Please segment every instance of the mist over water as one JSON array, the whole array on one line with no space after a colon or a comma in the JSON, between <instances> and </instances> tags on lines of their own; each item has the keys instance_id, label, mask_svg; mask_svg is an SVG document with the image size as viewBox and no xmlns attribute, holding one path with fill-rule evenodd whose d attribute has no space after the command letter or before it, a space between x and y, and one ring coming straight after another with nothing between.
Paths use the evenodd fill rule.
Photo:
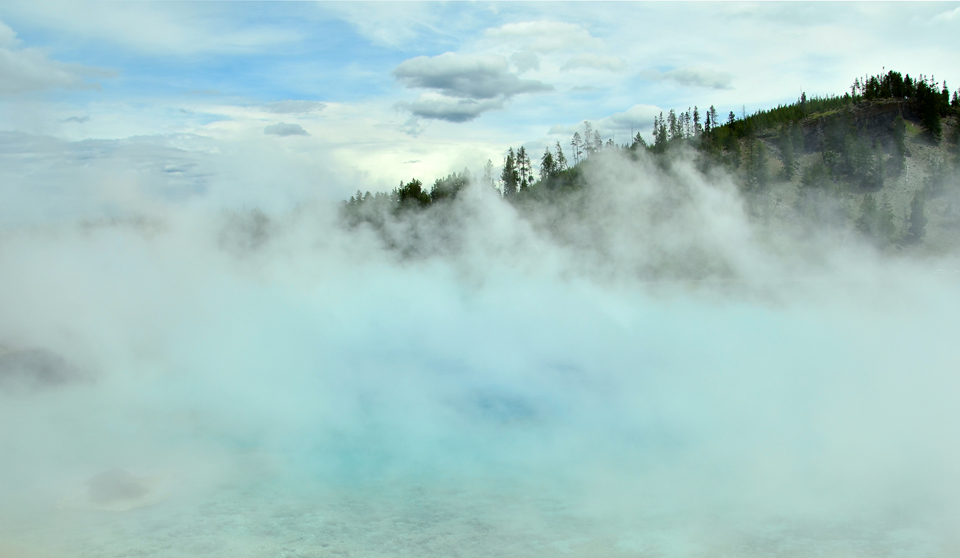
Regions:
<instances>
[{"instance_id":1,"label":"mist over water","mask_svg":"<svg viewBox=\"0 0 960 558\"><path fill-rule=\"evenodd\" d=\"M0 542L3 556L557 556L953 556L960 548L958 324L960 266L952 254L933 257L882 253L840 230L813 235L808 224L780 217L756 221L732 181L721 174L704 176L682 158L667 168L613 158L592 166L586 197L545 208L519 210L475 184L453 203L389 220L383 231L344 227L333 204L307 204L287 213L229 212L176 204L132 219L20 227L2 232L0 251Z\"/></svg>"}]
</instances>

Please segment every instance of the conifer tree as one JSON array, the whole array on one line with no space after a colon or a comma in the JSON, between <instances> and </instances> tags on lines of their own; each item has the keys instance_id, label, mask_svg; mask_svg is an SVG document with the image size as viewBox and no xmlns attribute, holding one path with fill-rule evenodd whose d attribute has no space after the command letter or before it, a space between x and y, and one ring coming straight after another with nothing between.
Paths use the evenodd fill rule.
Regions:
<instances>
[{"instance_id":1,"label":"conifer tree","mask_svg":"<svg viewBox=\"0 0 960 558\"><path fill-rule=\"evenodd\" d=\"M541 182L545 182L551 178L556 172L556 170L553 156L548 147L542 156L540 166L540 178Z\"/></svg>"},{"instance_id":2,"label":"conifer tree","mask_svg":"<svg viewBox=\"0 0 960 558\"><path fill-rule=\"evenodd\" d=\"M483 174L484 183L494 188L495 186L493 175L493 165L492 160L488 159L488 160L484 166L484 176Z\"/></svg>"},{"instance_id":3,"label":"conifer tree","mask_svg":"<svg viewBox=\"0 0 960 558\"><path fill-rule=\"evenodd\" d=\"M573 137L571 141L571 145L573 149L574 166L575 165L579 164L581 158L583 142L578 132L575 132Z\"/></svg>"},{"instance_id":4,"label":"conifer tree","mask_svg":"<svg viewBox=\"0 0 960 558\"><path fill-rule=\"evenodd\" d=\"M516 154L516 168L520 178L518 185L520 190L526 189L528 177L528 160L525 147L521 145Z\"/></svg>"},{"instance_id":5,"label":"conifer tree","mask_svg":"<svg viewBox=\"0 0 960 558\"><path fill-rule=\"evenodd\" d=\"M667 120L668 122L669 136L669 140L674 140L682 137L682 133L679 125L678 124L677 116L674 109L670 109Z\"/></svg>"},{"instance_id":6,"label":"conifer tree","mask_svg":"<svg viewBox=\"0 0 960 558\"><path fill-rule=\"evenodd\" d=\"M513 148L510 148L505 159L501 175L501 181L503 185L503 196L510 197L516 194L519 180L519 174L516 167L516 157Z\"/></svg>"},{"instance_id":7,"label":"conifer tree","mask_svg":"<svg viewBox=\"0 0 960 558\"><path fill-rule=\"evenodd\" d=\"M562 151L561 145L557 141L555 148L555 159L554 161L556 172L562 172L567 170L567 161Z\"/></svg>"}]
</instances>

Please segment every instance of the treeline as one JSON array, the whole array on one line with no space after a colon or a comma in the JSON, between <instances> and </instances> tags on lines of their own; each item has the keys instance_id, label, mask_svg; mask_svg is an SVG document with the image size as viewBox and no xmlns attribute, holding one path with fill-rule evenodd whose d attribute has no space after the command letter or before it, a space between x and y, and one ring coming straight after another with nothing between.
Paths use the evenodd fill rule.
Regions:
<instances>
[{"instance_id":1,"label":"treeline","mask_svg":"<svg viewBox=\"0 0 960 558\"><path fill-rule=\"evenodd\" d=\"M942 141L942 117L960 114L960 90L951 95L947 85L921 75L917 78L894 71L855 79L849 93L838 96L808 96L803 92L796 102L746 114L745 109L739 117L732 111L722 118L713 105L702 112L696 106L683 111L670 110L655 117L649 146L639 132L627 144L619 145L606 138L587 120L573 135L566 155L559 141L540 156L537 170L525 147L509 148L496 175L493 162L488 159L481 178L475 179L465 170L435 181L429 191L418 178L399 185L393 192L357 193L344 203L349 222L379 222L386 214L429 206L454 198L472 180L498 191L502 196L518 203L527 200L548 201L559 193L582 188L582 165L599 152L618 150L634 156L643 151L659 157L682 145L698 151L703 169L712 164L725 165L741 176L744 190L762 192L773 180L798 180L802 193L831 186L836 190L842 183L860 193L879 192L888 176L898 174L905 169L907 123L902 114L920 124L933 142ZM871 196L865 199L858 227L865 231L888 231L886 203ZM879 132L876 123L869 120L878 113L885 119ZM801 155L817 153L815 160L799 164ZM771 172L771 159L779 159L779 171ZM919 216L911 226L916 234L920 221ZM960 143L960 137L950 138L951 143ZM953 126L957 136L960 126Z\"/></svg>"},{"instance_id":2,"label":"treeline","mask_svg":"<svg viewBox=\"0 0 960 558\"><path fill-rule=\"evenodd\" d=\"M939 140L942 134L941 117L960 111L960 90L954 92L952 97L945 81L942 85L935 81L933 77L927 78L921 74L917 79L912 79L909 74L903 75L899 72L889 71L888 73L866 78L862 81L858 78L850 89L855 95L859 93L865 100L890 99L903 99L910 100L923 125L933 137Z\"/></svg>"}]
</instances>

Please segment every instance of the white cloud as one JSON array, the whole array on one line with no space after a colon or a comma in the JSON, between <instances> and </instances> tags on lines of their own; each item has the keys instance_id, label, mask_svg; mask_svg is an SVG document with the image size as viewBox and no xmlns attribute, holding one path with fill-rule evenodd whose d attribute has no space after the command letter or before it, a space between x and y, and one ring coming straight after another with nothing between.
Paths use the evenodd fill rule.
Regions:
<instances>
[{"instance_id":1,"label":"white cloud","mask_svg":"<svg viewBox=\"0 0 960 558\"><path fill-rule=\"evenodd\" d=\"M678 68L664 72L654 69L645 70L640 74L643 78L653 81L672 81L681 85L687 86L704 87L714 89L732 89L732 73L699 66L690 67Z\"/></svg>"},{"instance_id":2,"label":"white cloud","mask_svg":"<svg viewBox=\"0 0 960 558\"><path fill-rule=\"evenodd\" d=\"M16 32L3 22L0 20L0 48L16 48L20 43L16 36Z\"/></svg>"},{"instance_id":3,"label":"white cloud","mask_svg":"<svg viewBox=\"0 0 960 558\"><path fill-rule=\"evenodd\" d=\"M67 64L49 59L42 50L31 48L19 49L20 42L11 28L0 22L0 94L16 94L53 88L78 89L98 86L86 80L89 76L104 77L112 75L112 72L86 67L75 64Z\"/></svg>"},{"instance_id":4,"label":"white cloud","mask_svg":"<svg viewBox=\"0 0 960 558\"><path fill-rule=\"evenodd\" d=\"M270 103L262 107L267 112L279 114L301 114L322 111L326 106L324 103L315 101L293 100L288 100Z\"/></svg>"},{"instance_id":5,"label":"white cloud","mask_svg":"<svg viewBox=\"0 0 960 558\"><path fill-rule=\"evenodd\" d=\"M579 69L615 71L620 71L624 69L626 65L624 61L617 56L590 54L581 54L572 58L561 66L560 71L567 71Z\"/></svg>"},{"instance_id":6,"label":"white cloud","mask_svg":"<svg viewBox=\"0 0 960 558\"><path fill-rule=\"evenodd\" d=\"M588 31L578 24L556 21L531 21L519 23L510 23L497 28L488 29L483 33L487 38L499 41L508 41L522 44L531 50L547 52L569 49L597 48L603 45L602 41L592 36Z\"/></svg>"},{"instance_id":7,"label":"white cloud","mask_svg":"<svg viewBox=\"0 0 960 558\"><path fill-rule=\"evenodd\" d=\"M654 105L637 104L624 111L615 113L609 116L589 122L594 130L600 133L604 140L613 139L618 143L629 143L630 135L639 132L650 135L646 132L651 128L654 117L664 110ZM550 128L549 135L567 137L577 132L583 135L584 131L583 122L573 125L555 125Z\"/></svg>"},{"instance_id":8,"label":"white cloud","mask_svg":"<svg viewBox=\"0 0 960 558\"><path fill-rule=\"evenodd\" d=\"M266 126L263 131L265 135L275 135L283 137L290 136L305 136L310 135L298 124L290 124L281 122L276 124Z\"/></svg>"},{"instance_id":9,"label":"white cloud","mask_svg":"<svg viewBox=\"0 0 960 558\"><path fill-rule=\"evenodd\" d=\"M34 20L36 24L65 36L85 38L117 45L140 52L188 55L205 52L222 53L255 53L268 46L294 43L302 39L299 31L239 21L223 15L227 13L219 3L135 2L93 3L70 0L48 0L38 3L7 4L6 11Z\"/></svg>"},{"instance_id":10,"label":"white cloud","mask_svg":"<svg viewBox=\"0 0 960 558\"><path fill-rule=\"evenodd\" d=\"M952 21L960 18L960 7L959 7L943 12L935 16L934 20L945 21Z\"/></svg>"},{"instance_id":11,"label":"white cloud","mask_svg":"<svg viewBox=\"0 0 960 558\"><path fill-rule=\"evenodd\" d=\"M540 67L540 60L536 53L532 51L527 50L514 53L510 57L511 61L517 69L520 74L531 70L538 70Z\"/></svg>"}]
</instances>

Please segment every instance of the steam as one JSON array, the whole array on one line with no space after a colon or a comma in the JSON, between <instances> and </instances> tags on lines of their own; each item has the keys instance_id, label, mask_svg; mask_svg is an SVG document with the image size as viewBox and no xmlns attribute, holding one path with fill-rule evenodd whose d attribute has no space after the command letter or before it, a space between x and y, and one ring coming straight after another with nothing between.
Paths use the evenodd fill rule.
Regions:
<instances>
[{"instance_id":1,"label":"steam","mask_svg":"<svg viewBox=\"0 0 960 558\"><path fill-rule=\"evenodd\" d=\"M960 443L956 342L960 304L954 256L924 257L882 252L848 234L812 235L795 213L748 217L757 207L722 172L703 174L686 154L667 164L610 157L589 166L588 189L550 206L510 205L488 188L473 184L450 203L385 218L383 228L345 226L332 203L303 204L289 212L215 211L171 204L154 213L81 226L65 223L7 230L0 241L0 422L0 541L10 556L143 553L154 556L492 555L691 556L831 555L944 556L956 553Z\"/></svg>"}]
</instances>

